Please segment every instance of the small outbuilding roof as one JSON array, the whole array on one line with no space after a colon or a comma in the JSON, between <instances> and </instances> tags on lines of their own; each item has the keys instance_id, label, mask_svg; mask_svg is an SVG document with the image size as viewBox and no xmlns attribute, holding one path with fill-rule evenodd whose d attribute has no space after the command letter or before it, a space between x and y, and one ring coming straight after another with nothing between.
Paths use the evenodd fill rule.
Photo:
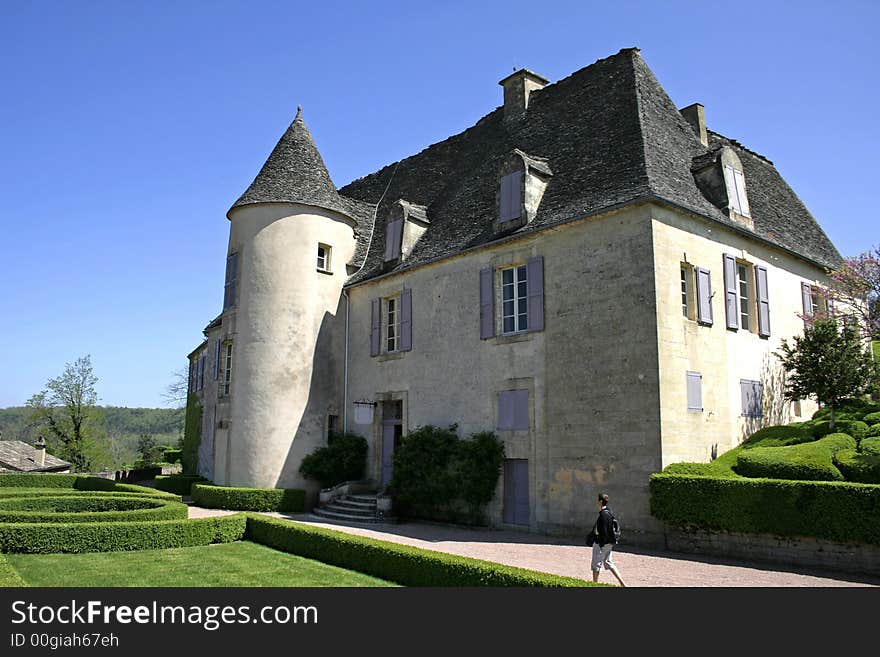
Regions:
<instances>
[{"instance_id":1,"label":"small outbuilding roof","mask_svg":"<svg viewBox=\"0 0 880 657\"><path fill-rule=\"evenodd\" d=\"M0 440L0 472L53 472L69 470L72 464L46 453L44 463L39 465L36 459L36 448L22 441L16 440Z\"/></svg>"}]
</instances>

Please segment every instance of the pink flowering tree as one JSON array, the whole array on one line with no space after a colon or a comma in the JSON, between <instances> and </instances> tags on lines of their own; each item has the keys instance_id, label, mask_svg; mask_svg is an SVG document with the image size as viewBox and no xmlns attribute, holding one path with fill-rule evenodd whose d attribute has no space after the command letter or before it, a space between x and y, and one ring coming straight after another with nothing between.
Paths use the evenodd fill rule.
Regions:
<instances>
[{"instance_id":1,"label":"pink flowering tree","mask_svg":"<svg viewBox=\"0 0 880 657\"><path fill-rule=\"evenodd\" d=\"M834 303L835 315L841 310L843 315L856 318L865 338L880 340L880 245L858 256L845 258L841 266L829 273L830 282L823 292L825 298ZM846 310L842 311L841 305L847 306Z\"/></svg>"}]
</instances>

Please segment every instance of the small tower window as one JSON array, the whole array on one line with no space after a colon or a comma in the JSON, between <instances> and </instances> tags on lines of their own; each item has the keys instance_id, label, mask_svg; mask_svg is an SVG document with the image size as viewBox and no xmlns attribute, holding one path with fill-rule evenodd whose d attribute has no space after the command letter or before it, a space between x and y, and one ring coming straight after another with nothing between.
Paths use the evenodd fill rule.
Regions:
<instances>
[{"instance_id":1,"label":"small tower window","mask_svg":"<svg viewBox=\"0 0 880 657\"><path fill-rule=\"evenodd\" d=\"M331 272L331 247L325 244L319 244L317 254L317 270L325 272Z\"/></svg>"}]
</instances>

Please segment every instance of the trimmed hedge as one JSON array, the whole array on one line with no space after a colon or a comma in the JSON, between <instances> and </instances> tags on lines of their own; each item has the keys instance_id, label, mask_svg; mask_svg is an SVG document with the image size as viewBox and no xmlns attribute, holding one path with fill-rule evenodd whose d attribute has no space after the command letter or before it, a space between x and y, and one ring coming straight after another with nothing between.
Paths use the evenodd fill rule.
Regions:
<instances>
[{"instance_id":1,"label":"trimmed hedge","mask_svg":"<svg viewBox=\"0 0 880 657\"><path fill-rule=\"evenodd\" d=\"M649 483L651 514L675 527L723 530L735 532L814 537L836 541L880 544L880 485L840 482L812 482L763 479L738 479L666 474L653 474Z\"/></svg>"},{"instance_id":2,"label":"trimmed hedge","mask_svg":"<svg viewBox=\"0 0 880 657\"><path fill-rule=\"evenodd\" d=\"M880 412L870 413L865 415L862 419L862 421L869 425L875 425L880 424Z\"/></svg>"},{"instance_id":3,"label":"trimmed hedge","mask_svg":"<svg viewBox=\"0 0 880 657\"><path fill-rule=\"evenodd\" d=\"M178 496L143 486L122 483L98 477L80 475L33 473L35 474L0 474L0 491L17 488L44 489L67 489L79 491L98 491L120 493L137 493L141 495L154 496L179 500Z\"/></svg>"},{"instance_id":4,"label":"trimmed hedge","mask_svg":"<svg viewBox=\"0 0 880 657\"><path fill-rule=\"evenodd\" d=\"M880 484L880 453L861 453L854 450L843 450L834 456L835 463L848 481L872 484Z\"/></svg>"},{"instance_id":5,"label":"trimmed hedge","mask_svg":"<svg viewBox=\"0 0 880 657\"><path fill-rule=\"evenodd\" d=\"M408 586L529 586L562 587L597 586L593 583L573 578L547 574L485 561L437 552L400 544L357 536L295 522L259 516L248 515L246 538L270 547Z\"/></svg>"},{"instance_id":6,"label":"trimmed hedge","mask_svg":"<svg viewBox=\"0 0 880 657\"><path fill-rule=\"evenodd\" d=\"M725 476L725 474L715 468L713 463L680 462L673 463L665 467L662 472L666 474L683 474L709 476ZM732 472L729 476L736 476Z\"/></svg>"},{"instance_id":7,"label":"trimmed hedge","mask_svg":"<svg viewBox=\"0 0 880 657\"><path fill-rule=\"evenodd\" d=\"M742 443L742 446L746 448L753 447L765 447L784 446L802 443L813 440L811 433L812 425L807 426L783 425L777 425L763 428L755 432Z\"/></svg>"},{"instance_id":8,"label":"trimmed hedge","mask_svg":"<svg viewBox=\"0 0 880 657\"><path fill-rule=\"evenodd\" d=\"M19 496L0 499L0 523L84 523L134 521L153 521L187 519L188 508L180 502L153 497L119 496L104 494L80 495L57 496Z\"/></svg>"},{"instance_id":9,"label":"trimmed hedge","mask_svg":"<svg viewBox=\"0 0 880 657\"><path fill-rule=\"evenodd\" d=\"M192 485L192 499L195 504L201 507L247 511L290 511L299 512L305 509L305 491L301 489L270 489L227 487L196 483Z\"/></svg>"},{"instance_id":10,"label":"trimmed hedge","mask_svg":"<svg viewBox=\"0 0 880 657\"><path fill-rule=\"evenodd\" d=\"M244 538L247 518L244 514L189 520L154 521L99 523L68 523L46 524L22 523L0 523L0 552L11 553L72 553L144 550L194 546L233 542Z\"/></svg>"},{"instance_id":11,"label":"trimmed hedge","mask_svg":"<svg viewBox=\"0 0 880 657\"><path fill-rule=\"evenodd\" d=\"M0 588L24 587L28 586L15 570L8 562L2 554L0 554Z\"/></svg>"},{"instance_id":12,"label":"trimmed hedge","mask_svg":"<svg viewBox=\"0 0 880 657\"><path fill-rule=\"evenodd\" d=\"M844 477L834 464L832 457L838 451L856 448L856 441L851 436L840 433L834 433L814 442L778 447L758 447L748 450L743 450L737 457L734 471L744 477L795 480L841 481Z\"/></svg>"},{"instance_id":13,"label":"trimmed hedge","mask_svg":"<svg viewBox=\"0 0 880 657\"><path fill-rule=\"evenodd\" d=\"M187 496L191 494L191 488L194 483L200 483L208 481L199 475L193 475L175 474L173 475L157 475L154 480L156 489L174 494Z\"/></svg>"},{"instance_id":14,"label":"trimmed hedge","mask_svg":"<svg viewBox=\"0 0 880 657\"><path fill-rule=\"evenodd\" d=\"M880 437L880 424L875 424L870 426L866 435L866 438Z\"/></svg>"}]
</instances>

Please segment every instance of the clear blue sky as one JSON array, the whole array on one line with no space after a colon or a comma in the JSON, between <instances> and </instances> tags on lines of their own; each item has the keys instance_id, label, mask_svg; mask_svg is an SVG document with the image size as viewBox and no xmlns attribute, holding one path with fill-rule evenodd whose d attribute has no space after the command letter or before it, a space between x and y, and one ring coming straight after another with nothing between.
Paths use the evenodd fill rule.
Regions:
<instances>
[{"instance_id":1,"label":"clear blue sky","mask_svg":"<svg viewBox=\"0 0 880 657\"><path fill-rule=\"evenodd\" d=\"M880 225L875 208L878 183L878 2L519 2L203 2L125 1L32 2L5 0L0 4L0 183L3 253L0 407L21 404L78 356L91 354L103 404L158 407L163 390L221 306L228 227L225 212L252 180L299 105L336 184L341 185L463 130L502 103L500 80L516 67L527 67L555 81L624 47L636 46L678 107L703 102L709 127L772 159L844 256L857 254L880 242Z\"/></svg>"}]
</instances>

